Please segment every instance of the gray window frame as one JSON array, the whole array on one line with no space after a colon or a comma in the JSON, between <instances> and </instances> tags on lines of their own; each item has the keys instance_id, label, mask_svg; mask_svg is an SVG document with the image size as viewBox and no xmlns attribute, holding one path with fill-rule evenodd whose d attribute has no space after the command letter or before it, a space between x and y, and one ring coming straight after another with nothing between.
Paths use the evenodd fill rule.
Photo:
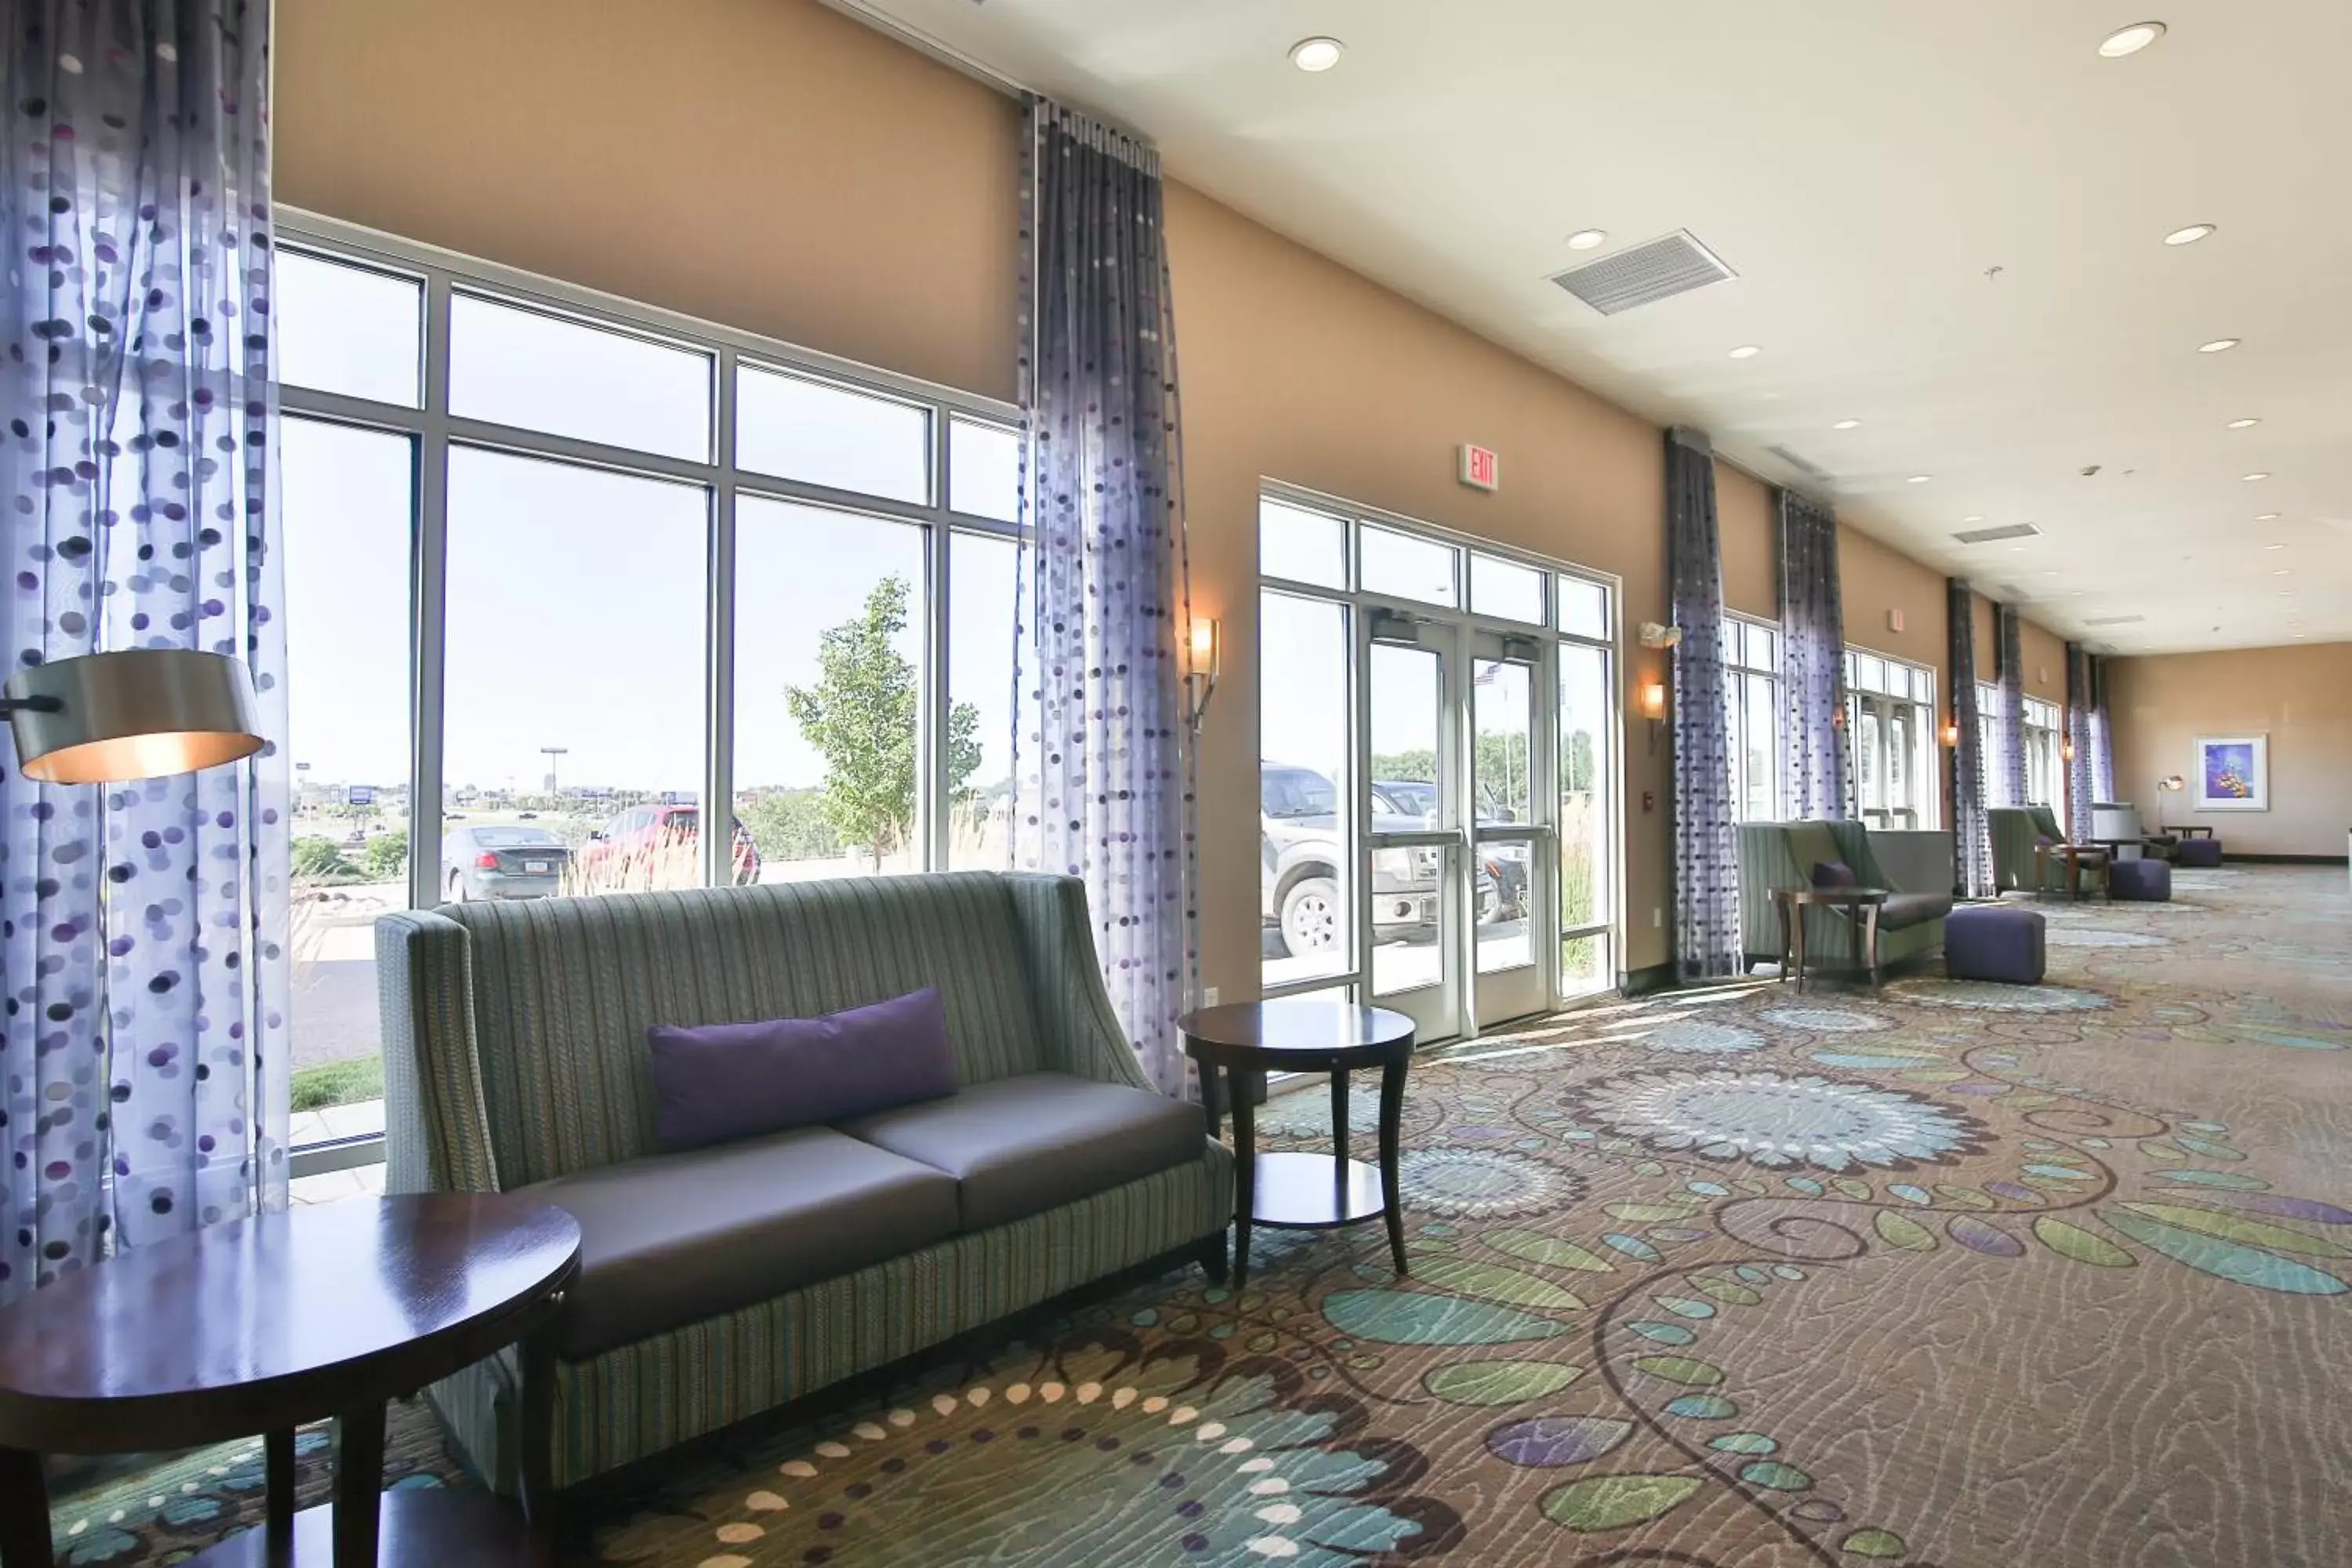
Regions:
<instances>
[{"instance_id":1,"label":"gray window frame","mask_svg":"<svg viewBox=\"0 0 2352 1568\"><path fill-rule=\"evenodd\" d=\"M1018 542L1023 525L950 510L950 426L958 418L1021 435L1020 410L1002 402L282 205L274 214L279 247L404 279L421 285L421 407L289 385L277 387L282 415L403 436L415 452L410 584L409 908L436 905L446 669L448 464L452 447L469 447L702 487L709 505L702 800L733 800L736 514L739 497L753 496L920 526L925 542L923 690L918 807L925 867L946 866L948 856L950 563L952 536L963 532ZM456 416L449 411L451 302L462 293L708 355L712 367L710 459L688 460ZM735 392L739 363L919 407L929 416L926 501L910 503L741 469L735 461ZM301 1144L289 1157L294 1178L382 1162L383 1136ZM700 835L703 884L721 887L732 880L730 834Z\"/></svg>"}]
</instances>

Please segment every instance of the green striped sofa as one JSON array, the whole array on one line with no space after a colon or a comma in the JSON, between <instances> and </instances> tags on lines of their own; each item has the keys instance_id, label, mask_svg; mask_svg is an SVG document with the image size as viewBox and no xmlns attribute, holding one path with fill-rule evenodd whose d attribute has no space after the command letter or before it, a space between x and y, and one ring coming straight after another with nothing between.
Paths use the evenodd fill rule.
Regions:
<instances>
[{"instance_id":1,"label":"green striped sofa","mask_svg":"<svg viewBox=\"0 0 2352 1568\"><path fill-rule=\"evenodd\" d=\"M1000 1128L1032 1126L1024 1110L1004 1118L1002 1104L1038 1084L1159 1118L1163 1131L1174 1102L1120 1098L1150 1089L1115 1018L1097 967L1082 886L1043 875L953 874L503 903L472 903L383 917L376 927L387 1089L387 1190L396 1192L543 1190L562 1203L566 1194L630 1183L709 1152L656 1154L647 1026L816 1016L937 985L944 1003L962 1089L910 1110L993 1101ZM567 1489L1089 1283L1156 1261L1194 1258L1220 1271L1233 1202L1233 1161L1204 1120L1196 1146L1180 1126L1157 1146L1181 1162L619 1344L571 1344L558 1356L552 1485ZM512 1491L518 1472L519 1357L511 1351L431 1387L427 1394L465 1457L495 1489ZM836 1128L773 1134L819 1174L894 1156ZM597 1253L592 1211L573 1202L587 1238L572 1319L583 1320ZM793 1268L797 1249L772 1246L745 1270ZM920 1166L909 1180L934 1189L941 1173ZM706 1194L690 1170L671 1190ZM1086 1163L1049 1151L1055 1169Z\"/></svg>"},{"instance_id":2,"label":"green striped sofa","mask_svg":"<svg viewBox=\"0 0 2352 1568\"><path fill-rule=\"evenodd\" d=\"M1744 824L1737 828L1745 966L1780 963L1781 957L1780 917L1774 891L1811 885L1812 866L1835 859L1848 866L1864 887L1893 888L1870 847L1868 828L1857 820ZM1951 900L1948 892L1896 889L1882 920L1879 953L1888 968L1941 949ZM1817 906L1803 910L1809 965L1850 964L1854 933L1845 914Z\"/></svg>"}]
</instances>

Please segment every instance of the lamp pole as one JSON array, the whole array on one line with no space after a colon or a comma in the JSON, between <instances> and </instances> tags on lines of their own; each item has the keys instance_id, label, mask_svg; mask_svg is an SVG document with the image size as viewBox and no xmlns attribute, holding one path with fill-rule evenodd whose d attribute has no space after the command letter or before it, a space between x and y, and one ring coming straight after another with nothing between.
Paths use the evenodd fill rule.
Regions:
<instances>
[{"instance_id":1,"label":"lamp pole","mask_svg":"<svg viewBox=\"0 0 2352 1568\"><path fill-rule=\"evenodd\" d=\"M568 753L568 747L557 746L541 746L540 751L550 758L546 776L546 789L551 798L557 794L557 759Z\"/></svg>"}]
</instances>

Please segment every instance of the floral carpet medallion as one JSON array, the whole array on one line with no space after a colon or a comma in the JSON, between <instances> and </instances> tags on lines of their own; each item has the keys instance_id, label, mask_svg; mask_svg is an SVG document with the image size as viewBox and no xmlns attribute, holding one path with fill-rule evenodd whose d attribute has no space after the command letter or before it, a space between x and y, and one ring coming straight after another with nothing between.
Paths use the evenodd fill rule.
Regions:
<instances>
[{"instance_id":1,"label":"floral carpet medallion","mask_svg":"<svg viewBox=\"0 0 2352 1568\"><path fill-rule=\"evenodd\" d=\"M761 1434L605 1507L594 1550L604 1567L1148 1568L1195 1563L1736 1568L1895 1563L1923 1568L2261 1565L2352 1568L2352 915L2340 874L2264 868L2212 887L2209 908L2163 917L2095 906L2079 929L2165 934L2173 945L2053 946L2048 984L2012 989L1918 977L1797 997L1771 982L1574 1013L1417 1062L1406 1107L1407 1275L1394 1272L1380 1229L1260 1234L1246 1289L1213 1288L1195 1268L1026 1327L1024 1341L939 1365L791 1432ZM167 1563L205 1534L131 1509L89 1562ZM1330 1097L1320 1086L1277 1099L1259 1120L1270 1145L1328 1148ZM200 1478L192 1500L220 1500L210 1531L251 1516L250 1475ZM98 1547L101 1498L60 1510L61 1546ZM2263 956L2285 931L2338 958L2320 970Z\"/></svg>"}]
</instances>

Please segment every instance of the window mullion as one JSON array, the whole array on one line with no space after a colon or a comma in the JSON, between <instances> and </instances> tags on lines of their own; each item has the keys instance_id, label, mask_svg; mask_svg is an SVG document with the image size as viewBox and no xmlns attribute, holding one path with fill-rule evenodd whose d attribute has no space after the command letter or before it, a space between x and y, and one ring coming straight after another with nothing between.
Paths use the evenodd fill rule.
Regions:
<instances>
[{"instance_id":1,"label":"window mullion","mask_svg":"<svg viewBox=\"0 0 2352 1568\"><path fill-rule=\"evenodd\" d=\"M409 904L415 908L432 908L441 897L442 786L445 724L447 548L449 333L451 287L447 274L436 270L426 278L424 412L417 439L415 560L412 574L412 735L409 798Z\"/></svg>"},{"instance_id":2,"label":"window mullion","mask_svg":"<svg viewBox=\"0 0 2352 1568\"><path fill-rule=\"evenodd\" d=\"M729 886L733 880L733 762L736 704L734 700L737 536L735 420L736 374L735 350L721 344L714 363L717 476L711 490L708 604L706 771L699 837L702 880L707 887Z\"/></svg>"}]
</instances>

